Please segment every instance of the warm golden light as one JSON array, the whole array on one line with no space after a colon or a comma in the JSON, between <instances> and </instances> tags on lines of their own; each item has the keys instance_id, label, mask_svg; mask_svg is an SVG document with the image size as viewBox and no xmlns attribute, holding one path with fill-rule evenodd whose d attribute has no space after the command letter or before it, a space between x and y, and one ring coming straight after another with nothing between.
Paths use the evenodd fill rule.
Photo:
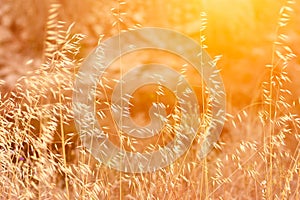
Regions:
<instances>
[{"instance_id":1,"label":"warm golden light","mask_svg":"<svg viewBox=\"0 0 300 200\"><path fill-rule=\"evenodd\" d=\"M296 0L88 0L46 0L42 1L32 0L21 1L1 0L0 12L0 199L300 199L299 155L300 131L300 1ZM182 57L182 48L192 56L195 51L179 41L175 34L157 41L157 35L134 35L127 50L134 49L137 41L145 45L149 41L153 46L166 47L172 46L179 54L160 48L139 49L120 56L123 41L120 33L149 27L168 28L196 41L201 50L197 51L199 62L210 74L196 68L191 61ZM95 51L97 63L84 63L95 48L116 35L119 42L102 54L100 47ZM127 168L140 169L142 164L152 166L152 171L132 170ZM120 55L105 67L102 61L114 55ZM221 124L223 128L219 138L212 134ZM125 161L133 154L142 162ZM206 156L206 151L211 143L213 150ZM84 94L79 103L74 101L80 94ZM154 75L160 75L159 79L145 79ZM89 73L84 73L83 66L89 66ZM150 130L151 134L143 135L140 131ZM92 111L88 113L79 113L80 109ZM105 69L100 77L98 67ZM179 155L182 145L187 150ZM211 60L206 56L205 51L211 56ZM216 102L217 97L225 101ZM150 151L154 156L146 157ZM132 121L136 128L129 126ZM182 87L181 82L190 87ZM226 111L221 109L226 104ZM115 94L116 89L121 95ZM132 70L139 67L139 71Z\"/></svg>"}]
</instances>

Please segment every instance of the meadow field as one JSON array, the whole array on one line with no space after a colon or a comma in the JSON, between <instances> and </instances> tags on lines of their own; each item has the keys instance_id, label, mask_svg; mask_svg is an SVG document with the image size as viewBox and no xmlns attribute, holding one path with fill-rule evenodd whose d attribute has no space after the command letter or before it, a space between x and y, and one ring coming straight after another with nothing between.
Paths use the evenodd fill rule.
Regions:
<instances>
[{"instance_id":1,"label":"meadow field","mask_svg":"<svg viewBox=\"0 0 300 200\"><path fill-rule=\"evenodd\" d=\"M300 64L300 0L154 0L43 0L0 0L0 185L0 199L170 199L300 199ZM155 49L138 51L123 55L112 63L97 83L93 105L98 124L106 133L107 138L120 148L129 152L140 153L161 149L176 138L176 128L184 113L171 90L155 85L141 85L130 98L130 110L123 118L130 119L139 126L146 126L154 117L148 113L154 102L162 105L169 117L163 129L153 138L137 139L119 130L111 110L114 88L123 74L142 64L161 63L183 74L197 96L201 125L187 151L170 165L152 172L132 173L113 169L95 158L80 139L81 129L74 114L74 84L84 61L93 50L108 39L125 31L137 30L145 27L165 28L182 33L196 41L211 57L223 82L226 95L223 100L226 104L225 121L220 137L207 156L199 157L205 131L211 124L213 107L207 85L201 76L196 74L192 65L176 55ZM146 76L154 75L148 73L131 77L138 83L142 83Z\"/></svg>"}]
</instances>

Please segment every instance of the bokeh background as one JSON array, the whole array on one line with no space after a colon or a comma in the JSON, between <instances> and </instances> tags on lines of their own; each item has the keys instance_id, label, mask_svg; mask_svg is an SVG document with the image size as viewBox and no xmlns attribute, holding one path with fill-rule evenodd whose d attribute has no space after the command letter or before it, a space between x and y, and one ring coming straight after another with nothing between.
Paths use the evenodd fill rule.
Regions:
<instances>
[{"instance_id":1,"label":"bokeh background","mask_svg":"<svg viewBox=\"0 0 300 200\"><path fill-rule=\"evenodd\" d=\"M210 199L277 199L299 199L299 163L300 65L300 1L268 0L136 0L128 1L106 0L0 0L0 65L1 119L0 156L1 164L0 181L3 185L0 197L6 198L13 197L63 199L67 198L138 199ZM217 65L225 85L228 118L223 129L217 148L206 158L200 161L193 158L196 149L191 148L191 156L164 170L151 174L140 175L120 173L107 168L96 161L87 152L79 150L80 143L71 112L71 89L75 74L80 62L103 40L119 33L120 31L149 26L167 28L182 32L207 47L207 51L212 58L222 56ZM274 85L286 93L282 96L270 95L278 104L273 106L265 95L270 87L270 64L278 61L277 47L274 43L281 33L285 43L279 46L282 52L292 50L294 54L285 69L280 61L274 73L291 79L280 86L281 78ZM73 25L68 34L81 34L82 39L78 45L80 49L65 62L61 61L65 56L51 54L51 43L59 31L68 29L69 25ZM134 56L126 58L126 65L137 62ZM64 38L57 38L57 46L64 46ZM279 16L284 5L287 16ZM17 156L9 154L7 149L17 152ZM137 54L139 58L147 60L151 58ZM279 27L280 20L283 24L288 21L287 26ZM174 60L169 59L169 64L175 65ZM60 61L66 70L61 70ZM35 94L38 102L33 101ZM145 97L136 95L141 99Z\"/></svg>"},{"instance_id":2,"label":"bokeh background","mask_svg":"<svg viewBox=\"0 0 300 200\"><path fill-rule=\"evenodd\" d=\"M124 5L119 6L120 12L124 13L122 27L112 26L115 20L111 9L118 7L118 1L94 1L90 0L82 2L78 0L70 1L56 1L63 6L59 10L59 19L69 24L75 23L72 32L87 35L81 44L80 56L84 58L97 44L100 37L107 38L118 33L119 29L125 30L139 25L143 27L152 26L170 28L184 33L192 37L197 41L200 41L201 12L206 12L207 26L205 31L207 50L212 57L219 55L223 56L218 66L221 70L230 103L240 108L251 103L265 75L265 65L271 62L272 46L276 36L276 29L279 18L279 10L285 1L259 0L236 1L214 0L209 1L191 0L183 2L175 0L167 1L152 0L148 1L129 1ZM43 53L46 27L49 5L56 2L51 0L39 1L17 1L1 0L0 17L0 42L1 46L0 53L0 78L6 81L4 90L13 89L16 80L30 70L38 65ZM298 0L294 11L291 15L291 21L283 32L289 37L287 42L297 56L299 52L299 9ZM295 58L289 66L290 75L293 83L290 88L299 96L299 82L297 76L299 72L299 58ZM38 64L25 64L31 59Z\"/></svg>"}]
</instances>

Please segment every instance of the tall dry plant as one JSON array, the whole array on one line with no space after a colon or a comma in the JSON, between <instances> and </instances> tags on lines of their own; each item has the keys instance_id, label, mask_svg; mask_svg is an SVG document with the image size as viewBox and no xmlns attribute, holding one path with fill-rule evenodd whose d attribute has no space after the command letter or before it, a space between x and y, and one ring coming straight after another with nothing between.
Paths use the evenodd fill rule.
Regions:
<instances>
[{"instance_id":1,"label":"tall dry plant","mask_svg":"<svg viewBox=\"0 0 300 200\"><path fill-rule=\"evenodd\" d=\"M43 65L20 79L16 86L16 90L8 94L0 94L0 199L7 199L230 199L234 198L243 199L299 199L300 182L299 171L299 113L293 112L293 106L298 102L288 102L288 97L291 92L285 88L285 83L289 81L287 70L289 62L295 56L290 48L286 44L287 37L282 29L286 24L293 6L293 1L288 0L281 10L276 40L273 46L273 54L270 63L266 68L268 75L262 87L262 100L245 108L233 117L228 112L228 120L222 136L215 149L204 159L198 160L196 156L200 134L185 155L169 166L152 173L126 173L113 170L100 163L82 146L75 128L72 110L72 100L73 82L81 62L78 56L80 49L80 43L84 36L80 34L71 35L71 27L58 20L60 4L52 4L49 9L43 59ZM116 5L112 12L115 17L115 25L117 31L121 32L125 28L124 19L126 2L116 0ZM201 32L206 24L205 20L201 22ZM203 47L205 37L201 36L200 42Z\"/></svg>"},{"instance_id":2,"label":"tall dry plant","mask_svg":"<svg viewBox=\"0 0 300 200\"><path fill-rule=\"evenodd\" d=\"M290 61L296 57L291 48L286 45L288 36L284 34L284 29L290 20L290 16L293 11L293 7L296 2L289 0L280 8L280 15L275 33L276 33L276 39L273 44L271 64L266 66L269 71L269 80L263 83L263 99L265 108L263 114L262 112L263 121L268 128L264 131L264 152L266 159L266 184L267 190L265 194L267 198L272 198L276 197L274 194L274 189L276 192L276 184L280 183L283 187L279 197L285 199L289 197L291 193L290 189L291 185L290 185L293 180L293 174L297 173L297 168L299 156L299 115L290 111L294 104L287 101L292 94L286 87L286 83L291 82L287 71ZM289 156L282 154L286 153L283 149L283 147L286 143L284 138L291 137L295 140L296 147L290 158L292 159L288 166L283 167L283 170L287 172L284 179L279 181L275 179L277 170L281 168L278 156L284 158Z\"/></svg>"},{"instance_id":3,"label":"tall dry plant","mask_svg":"<svg viewBox=\"0 0 300 200\"><path fill-rule=\"evenodd\" d=\"M57 20L58 6L60 5L52 4L49 10L49 16L47 24L47 34L44 52L44 64L37 69L29 73L25 76L19 79L14 92L1 96L1 159L1 198L8 199L62 198L69 196L68 187L68 167L66 163L71 156L67 149L71 144L70 140L74 135L74 131L67 130L72 119L71 101L72 85L76 67L79 63L75 58L79 50L79 43L83 35L70 35L70 29L65 30L64 23ZM64 187L67 188L65 194L57 185L59 175L65 177Z\"/></svg>"}]
</instances>

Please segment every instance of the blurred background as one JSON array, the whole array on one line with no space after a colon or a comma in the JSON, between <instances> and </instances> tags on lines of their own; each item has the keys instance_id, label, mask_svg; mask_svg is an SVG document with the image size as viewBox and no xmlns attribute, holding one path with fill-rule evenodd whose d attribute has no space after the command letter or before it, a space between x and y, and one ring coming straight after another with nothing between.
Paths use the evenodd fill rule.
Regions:
<instances>
[{"instance_id":1,"label":"blurred background","mask_svg":"<svg viewBox=\"0 0 300 200\"><path fill-rule=\"evenodd\" d=\"M15 178L19 174L18 170L12 172L12 177L7 170L0 182L9 186L0 189L9 193L18 185L26 191L37 189L33 194L58 194L58 188L62 188L62 197L66 197L69 187L77 196L102 193L103 197L119 199L125 194L131 194L140 200L141 193L148 198L150 186L160 199L164 199L168 186L174 198L181 199L184 193L186 199L193 199L190 194L211 198L212 193L215 197L250 199L265 197L266 188L269 189L269 199L279 198L279 194L292 192L295 200L299 190L299 155L300 71L300 1L268 0L127 0L0 0L0 113L6 113L2 117L0 129L3 133L0 138L0 149L2 153L0 161L9 166L17 165L16 169L34 169L40 182L39 189L28 170L26 175L29 186L23 184L22 179ZM195 154L197 145L192 145L190 159L179 161L175 164L174 176L170 178L173 168L143 175L139 176L124 174L106 168L81 149L72 114L72 90L74 75L80 65L78 61L85 58L98 44L100 40L104 40L123 31L140 27L159 27L172 29L184 33L206 47L212 58L222 56L217 65L224 83L226 93L228 118L218 144L223 147L216 148L202 161L197 160ZM63 46L67 41L59 36L62 30L66 30L73 24L69 35L80 34L85 35L79 45L80 49L76 55L66 51L61 54L61 48L51 55L51 42ZM179 64L175 58L155 54L145 55L139 52L130 57L124 56L124 66L140 63L135 58L146 62L150 60L165 61L175 66ZM278 57L291 51L295 54L285 67ZM148 100L142 92L135 94L141 101L136 104L143 108ZM19 149L20 153L10 157L9 151ZM32 165L18 165L17 158ZM23 195L30 195L21 190L16 192L16 196ZM279 35L284 43L275 45ZM112 120L101 120L104 125L111 124ZM119 66L115 66L108 75L112 75ZM75 38L65 49L75 45ZM24 78L18 86L18 79L25 76L29 78ZM273 71L267 66L274 63ZM279 26L288 21L287 26ZM270 78L271 70L273 74L272 82ZM276 87L276 92L268 92ZM269 97L276 105L271 105ZM34 151L40 158L36 159ZM289 2L288 7L282 7ZM14 96L15 91L20 92Z\"/></svg>"},{"instance_id":2,"label":"blurred background","mask_svg":"<svg viewBox=\"0 0 300 200\"><path fill-rule=\"evenodd\" d=\"M61 4L58 19L65 22L67 26L75 22L72 33L81 33L86 36L81 44L80 57L85 58L91 50L97 46L99 38L107 38L118 33L120 29L125 30L136 27L143 27L152 26L169 28L185 33L200 43L200 29L203 18L207 18L207 26L203 33L206 38L204 43L208 46L207 50L212 57L222 55L222 59L219 62L218 67L221 71L230 105L239 109L251 103L257 95L260 85L265 78L265 65L271 63L272 46L276 36L276 29L279 17L279 10L285 1L259 0L247 0L243 1L235 0L228 1L224 0L189 0L185 1L173 0L158 0L144 1L140 0L128 1L124 4L114 0L89 0L85 1L75 0L71 1L63 0L25 0L16 1L8 0L0 0L0 79L6 81L1 88L2 92L13 90L16 80L41 64L45 45L45 35L48 13L50 4L57 3ZM298 56L300 52L300 4L298 0L294 6L295 12L291 13L290 24L282 30L288 37L287 44ZM295 58L290 64L288 69L292 82L289 89L295 92L296 96L300 96L298 75L300 75L299 58ZM115 19L114 13L122 13L122 23L118 26L113 26ZM201 12L205 12L206 16L201 16Z\"/></svg>"}]
</instances>

